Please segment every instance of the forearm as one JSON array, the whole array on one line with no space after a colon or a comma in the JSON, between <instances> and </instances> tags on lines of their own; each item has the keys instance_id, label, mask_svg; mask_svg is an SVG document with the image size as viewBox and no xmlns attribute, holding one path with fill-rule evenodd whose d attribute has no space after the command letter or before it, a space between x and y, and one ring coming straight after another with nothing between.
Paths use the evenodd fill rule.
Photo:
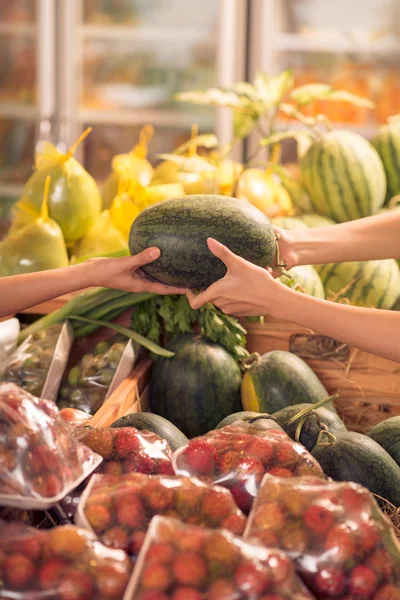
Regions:
<instances>
[{"instance_id":1,"label":"forearm","mask_svg":"<svg viewBox=\"0 0 400 600\"><path fill-rule=\"evenodd\" d=\"M90 279L91 275L90 270L90 264L83 263L79 265L58 269L8 277L0 278L0 317L8 316L12 314L16 314L26 309L62 295L89 287L91 286Z\"/></svg>"},{"instance_id":2,"label":"forearm","mask_svg":"<svg viewBox=\"0 0 400 600\"><path fill-rule=\"evenodd\" d=\"M367 352L392 360L400 362L400 312L362 308L325 301L286 288L280 292L281 301L276 303L277 307L272 316L290 321L311 329L317 333L327 336Z\"/></svg>"},{"instance_id":3,"label":"forearm","mask_svg":"<svg viewBox=\"0 0 400 600\"><path fill-rule=\"evenodd\" d=\"M328 227L306 230L297 230L289 232L291 237L297 257L297 264L301 265L310 264L324 264L334 262L362 261L392 258L400 258L400 211L392 211L392 212Z\"/></svg>"}]
</instances>

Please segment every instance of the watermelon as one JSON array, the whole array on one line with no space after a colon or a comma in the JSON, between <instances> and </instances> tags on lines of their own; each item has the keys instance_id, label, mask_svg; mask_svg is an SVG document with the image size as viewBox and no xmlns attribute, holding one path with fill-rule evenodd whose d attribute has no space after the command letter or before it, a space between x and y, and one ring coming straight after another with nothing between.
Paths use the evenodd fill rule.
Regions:
<instances>
[{"instance_id":1,"label":"watermelon","mask_svg":"<svg viewBox=\"0 0 400 600\"><path fill-rule=\"evenodd\" d=\"M206 238L212 237L227 246L235 253L259 266L266 267L273 262L276 245L275 233L267 217L260 211L249 203L235 198L211 195L194 195L181 198L164 201L146 208L132 223L129 239L130 254L136 254L148 247L153 246L160 248L161 256L154 262L143 267L143 271L147 276L165 284L180 286L196 289L204 289L226 274L226 266L209 251Z\"/></svg>"},{"instance_id":2,"label":"watermelon","mask_svg":"<svg viewBox=\"0 0 400 600\"><path fill-rule=\"evenodd\" d=\"M281 181L281 185L285 188L289 195L293 205L299 212L308 212L312 211L312 202L304 186L293 174L288 168L278 164L274 164L272 168L274 173L278 175Z\"/></svg>"},{"instance_id":3,"label":"watermelon","mask_svg":"<svg viewBox=\"0 0 400 600\"><path fill-rule=\"evenodd\" d=\"M345 263L329 264L316 267L325 289L325 295L329 299L340 293L336 300L348 299L351 305L374 308L391 309L399 296L400 284L400 274L399 267L394 259L376 261Z\"/></svg>"},{"instance_id":4,"label":"watermelon","mask_svg":"<svg viewBox=\"0 0 400 600\"><path fill-rule=\"evenodd\" d=\"M400 193L400 123L392 123L379 128L377 133L372 142L378 153L383 163L387 179L387 199L389 200L394 196Z\"/></svg>"},{"instance_id":5,"label":"watermelon","mask_svg":"<svg viewBox=\"0 0 400 600\"><path fill-rule=\"evenodd\" d=\"M161 438L167 441L171 449L174 451L184 446L188 443L187 437L176 427L172 423L160 416L149 412L138 412L127 414L116 420L111 426L113 428L119 428L132 427L138 430L150 431L156 434Z\"/></svg>"},{"instance_id":6,"label":"watermelon","mask_svg":"<svg viewBox=\"0 0 400 600\"><path fill-rule=\"evenodd\" d=\"M200 436L212 429L225 417L241 410L241 374L239 366L231 355L221 346L201 336L180 336L167 345L167 349L174 353L174 357L166 359L158 356L153 367L150 388L150 403L152 412L166 418L188 437Z\"/></svg>"},{"instance_id":7,"label":"watermelon","mask_svg":"<svg viewBox=\"0 0 400 600\"><path fill-rule=\"evenodd\" d=\"M295 290L318 298L325 299L324 287L316 269L309 265L295 266L290 271L291 279L285 276L281 276L278 280L285 285Z\"/></svg>"},{"instance_id":8,"label":"watermelon","mask_svg":"<svg viewBox=\"0 0 400 600\"><path fill-rule=\"evenodd\" d=\"M400 467L400 416L394 416L374 426L367 434L367 435L385 449Z\"/></svg>"},{"instance_id":9,"label":"watermelon","mask_svg":"<svg viewBox=\"0 0 400 600\"><path fill-rule=\"evenodd\" d=\"M297 217L297 219L301 221L309 228L315 228L331 226L337 224L330 219L314 213L307 213L309 214L304 214Z\"/></svg>"},{"instance_id":10,"label":"watermelon","mask_svg":"<svg viewBox=\"0 0 400 600\"><path fill-rule=\"evenodd\" d=\"M314 212L330 218L337 222L344 222L376 214L384 204L386 193L386 177L382 162L375 148L366 140L356 133L340 130L336 130L327 133L315 141L309 148L301 161L302 180L311 197Z\"/></svg>"},{"instance_id":11,"label":"watermelon","mask_svg":"<svg viewBox=\"0 0 400 600\"><path fill-rule=\"evenodd\" d=\"M307 226L300 219L292 217L276 217L271 219L271 223L276 226L282 229L290 230L299 229L307 229Z\"/></svg>"},{"instance_id":12,"label":"watermelon","mask_svg":"<svg viewBox=\"0 0 400 600\"><path fill-rule=\"evenodd\" d=\"M329 396L328 392L308 364L295 354L285 351L275 350L264 355L252 358L253 362L249 365L242 382L242 402L244 410L272 414L288 406L300 403L309 403L313 404ZM331 402L324 405L331 410L335 410Z\"/></svg>"},{"instance_id":13,"label":"watermelon","mask_svg":"<svg viewBox=\"0 0 400 600\"><path fill-rule=\"evenodd\" d=\"M278 422L272 419L270 415L266 414L249 411L240 411L242 412L235 413L223 419L214 429L220 429L229 425L231 425L239 421L243 421L251 423L257 422L261 420L264 429L267 428L276 430L283 431L282 427L278 423Z\"/></svg>"}]
</instances>

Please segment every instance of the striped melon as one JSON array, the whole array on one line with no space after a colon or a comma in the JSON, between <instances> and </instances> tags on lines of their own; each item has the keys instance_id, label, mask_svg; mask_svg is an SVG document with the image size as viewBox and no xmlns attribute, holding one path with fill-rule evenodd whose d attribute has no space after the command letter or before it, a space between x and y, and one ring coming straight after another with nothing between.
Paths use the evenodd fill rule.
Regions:
<instances>
[{"instance_id":1,"label":"striped melon","mask_svg":"<svg viewBox=\"0 0 400 600\"><path fill-rule=\"evenodd\" d=\"M309 148L301 162L302 180L311 197L314 211L332 219L337 222L344 222L376 214L383 205L386 194L386 178L382 162L375 148L366 140L359 135L348 131L338 130L329 132L314 142Z\"/></svg>"},{"instance_id":2,"label":"striped melon","mask_svg":"<svg viewBox=\"0 0 400 600\"><path fill-rule=\"evenodd\" d=\"M292 278L291 280L285 276L281 276L278 280L282 283L295 290L318 298L325 299L325 294L322 282L316 270L311 265L295 266L290 271Z\"/></svg>"},{"instance_id":3,"label":"striped melon","mask_svg":"<svg viewBox=\"0 0 400 600\"><path fill-rule=\"evenodd\" d=\"M330 219L314 213L307 213L296 218L301 221L309 228L316 228L329 226L337 224Z\"/></svg>"},{"instance_id":4,"label":"striped melon","mask_svg":"<svg viewBox=\"0 0 400 600\"><path fill-rule=\"evenodd\" d=\"M387 196L388 200L400 193L400 124L394 124L385 125L380 128L372 142L378 152L383 163L387 179Z\"/></svg>"},{"instance_id":5,"label":"striped melon","mask_svg":"<svg viewBox=\"0 0 400 600\"><path fill-rule=\"evenodd\" d=\"M346 299L353 305L374 308L391 309L399 296L400 286L400 271L395 259L374 261L330 264L316 267L325 289L327 299L334 297L338 302Z\"/></svg>"},{"instance_id":6,"label":"striped melon","mask_svg":"<svg viewBox=\"0 0 400 600\"><path fill-rule=\"evenodd\" d=\"M291 217L277 217L269 220L274 225L283 229L289 230L298 229L306 229L307 227L302 221L297 218Z\"/></svg>"}]
</instances>

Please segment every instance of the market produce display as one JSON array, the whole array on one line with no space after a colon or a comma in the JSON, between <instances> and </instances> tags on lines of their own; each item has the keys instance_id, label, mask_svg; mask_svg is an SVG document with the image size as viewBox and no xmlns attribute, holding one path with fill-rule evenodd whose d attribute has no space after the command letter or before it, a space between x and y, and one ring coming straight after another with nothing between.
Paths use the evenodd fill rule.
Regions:
<instances>
[{"instance_id":1,"label":"market produce display","mask_svg":"<svg viewBox=\"0 0 400 600\"><path fill-rule=\"evenodd\" d=\"M121 548L134 557L138 555L143 544L151 520L156 515L176 518L185 523L204 527L225 529L242 536L246 522L246 518L236 505L230 492L224 488L207 484L195 478L179 477L147 476L137 472L116 477L96 476L81 502L78 511L103 543L109 547Z\"/></svg>"},{"instance_id":2,"label":"market produce display","mask_svg":"<svg viewBox=\"0 0 400 600\"><path fill-rule=\"evenodd\" d=\"M322 299L325 299L325 292L323 284L319 275L315 268L310 265L294 266L290 271L291 278L289 278L285 275L282 275L279 279L280 282L294 290Z\"/></svg>"},{"instance_id":3,"label":"market produce display","mask_svg":"<svg viewBox=\"0 0 400 600\"><path fill-rule=\"evenodd\" d=\"M305 600L313 598L296 575L293 563L279 550L265 548L237 537L227 531L220 530L214 531L180 523L178 520L164 517L156 517L152 522L131 586L133 600L149 600L153 598L164 600L175 599L196 600L202 598L209 600L244 598L251 598L257 600L268 598L283 600Z\"/></svg>"},{"instance_id":4,"label":"market produce display","mask_svg":"<svg viewBox=\"0 0 400 600\"><path fill-rule=\"evenodd\" d=\"M77 486L100 464L102 458L71 437L68 428L59 417L56 405L49 401L36 398L12 383L0 383L0 504L29 508L45 508L56 502Z\"/></svg>"},{"instance_id":5,"label":"market produce display","mask_svg":"<svg viewBox=\"0 0 400 600\"><path fill-rule=\"evenodd\" d=\"M262 419L252 422L239 421L191 440L187 446L175 452L172 463L176 474L188 476L203 476L214 483L222 485L230 490L239 508L247 514L258 491L263 475L267 472L273 475L287 477L306 474L324 477L321 468L304 447L293 441L281 430L271 428Z\"/></svg>"},{"instance_id":6,"label":"market produce display","mask_svg":"<svg viewBox=\"0 0 400 600\"><path fill-rule=\"evenodd\" d=\"M400 124L398 119L389 119L389 123L379 128L373 140L373 144L378 152L383 163L387 179L387 199L389 200L396 195L400 193Z\"/></svg>"},{"instance_id":7,"label":"market produce display","mask_svg":"<svg viewBox=\"0 0 400 600\"><path fill-rule=\"evenodd\" d=\"M391 418L387 419L376 425L367 433L367 435L385 449L400 467L400 416L396 416Z\"/></svg>"},{"instance_id":8,"label":"market produce display","mask_svg":"<svg viewBox=\"0 0 400 600\"><path fill-rule=\"evenodd\" d=\"M390 523L383 515L370 494L363 487L349 483L321 483L319 479L304 477L290 480L266 475L248 520L245 536L251 539L257 539L265 544L285 551L295 564L304 581L318 599L397 599L400 587L400 544L393 534Z\"/></svg>"},{"instance_id":9,"label":"market produce display","mask_svg":"<svg viewBox=\"0 0 400 600\"><path fill-rule=\"evenodd\" d=\"M2 584L0 594L2 598L31 599L59 598L63 600L122 600L131 575L131 564L124 551L108 549L86 531L70 525L54 528L48 531L39 531L23 524L0 521L0 550L2 558Z\"/></svg>"},{"instance_id":10,"label":"market produce display","mask_svg":"<svg viewBox=\"0 0 400 600\"><path fill-rule=\"evenodd\" d=\"M141 430L150 431L158 435L163 439L167 441L171 449L174 451L187 444L188 440L186 436L172 423L159 415L148 412L142 412L138 413L132 413L121 417L111 425L112 428L133 427L140 431Z\"/></svg>"}]
</instances>

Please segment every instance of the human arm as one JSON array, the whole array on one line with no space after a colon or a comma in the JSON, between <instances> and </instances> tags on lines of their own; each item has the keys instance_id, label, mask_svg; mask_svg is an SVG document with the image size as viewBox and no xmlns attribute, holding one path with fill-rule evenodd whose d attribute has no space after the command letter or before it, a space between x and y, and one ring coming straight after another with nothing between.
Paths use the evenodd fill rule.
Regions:
<instances>
[{"instance_id":1,"label":"human arm","mask_svg":"<svg viewBox=\"0 0 400 600\"><path fill-rule=\"evenodd\" d=\"M51 270L0 278L0 318L13 314L16 314L28 308L65 294L95 286L105 287L133 292L153 292L157 294L173 294L184 293L184 289L172 287L149 281L141 275L139 268L144 265L152 262L159 257L160 251L156 248L149 248L135 256L119 258L94 258L77 265Z\"/></svg>"},{"instance_id":2,"label":"human arm","mask_svg":"<svg viewBox=\"0 0 400 600\"><path fill-rule=\"evenodd\" d=\"M276 229L280 237L279 243L280 259L286 261L289 268L298 265L320 264L355 261L363 261L393 258L400 259L400 209L379 215L360 219L336 225L313 229L303 229L287 231Z\"/></svg>"},{"instance_id":3,"label":"human arm","mask_svg":"<svg viewBox=\"0 0 400 600\"><path fill-rule=\"evenodd\" d=\"M197 295L189 291L187 293L192 308L197 309L207 302L212 302L225 312L238 316L259 316L268 315L293 322L357 348L395 361L400 362L400 312L355 307L326 301L302 294L291 289L273 278L269 272L242 259L214 240L209 240L208 244L211 251L226 264L228 270L225 277L213 284L205 291Z\"/></svg>"}]
</instances>

